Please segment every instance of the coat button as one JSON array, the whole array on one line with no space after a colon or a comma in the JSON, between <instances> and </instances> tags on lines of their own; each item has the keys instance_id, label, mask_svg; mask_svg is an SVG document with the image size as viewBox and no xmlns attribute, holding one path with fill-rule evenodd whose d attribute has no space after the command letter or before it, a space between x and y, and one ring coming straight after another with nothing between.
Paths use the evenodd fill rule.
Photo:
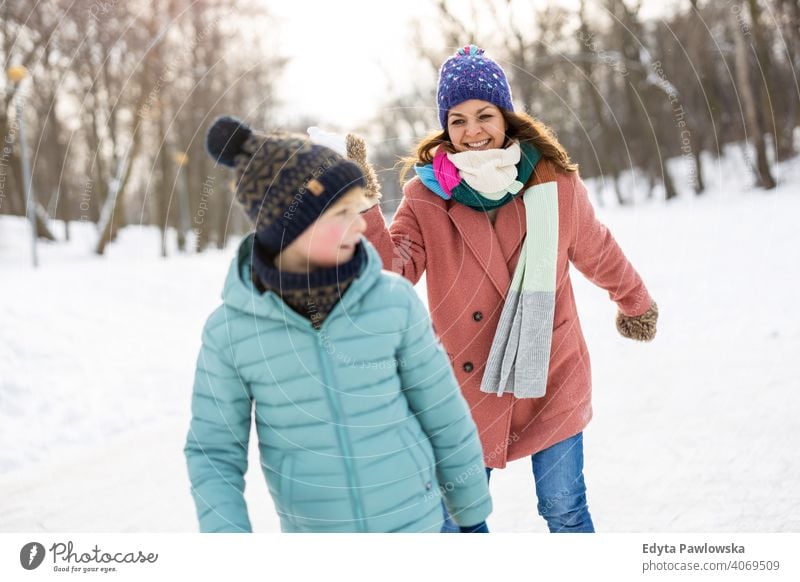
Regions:
<instances>
[{"instance_id":1,"label":"coat button","mask_svg":"<svg viewBox=\"0 0 800 582\"><path fill-rule=\"evenodd\" d=\"M473 366L472 362L466 362L463 366L463 370L468 373L472 371L473 370Z\"/></svg>"},{"instance_id":2,"label":"coat button","mask_svg":"<svg viewBox=\"0 0 800 582\"><path fill-rule=\"evenodd\" d=\"M432 484L431 482L427 482L425 486L427 490L428 490L432 489Z\"/></svg>"},{"instance_id":3,"label":"coat button","mask_svg":"<svg viewBox=\"0 0 800 582\"><path fill-rule=\"evenodd\" d=\"M478 322L482 320L483 319L483 315L482 312L478 311L477 311L472 314L472 316L474 321Z\"/></svg>"}]
</instances>

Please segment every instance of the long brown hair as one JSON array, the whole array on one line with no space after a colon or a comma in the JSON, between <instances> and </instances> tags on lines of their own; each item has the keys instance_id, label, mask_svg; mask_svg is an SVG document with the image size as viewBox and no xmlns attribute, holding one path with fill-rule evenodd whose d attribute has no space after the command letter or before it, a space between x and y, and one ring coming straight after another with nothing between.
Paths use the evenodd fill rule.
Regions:
<instances>
[{"instance_id":1,"label":"long brown hair","mask_svg":"<svg viewBox=\"0 0 800 582\"><path fill-rule=\"evenodd\" d=\"M578 170L578 165L572 162L563 146L559 143L551 129L544 124L526 113L518 113L500 109L507 126L505 148L511 140L515 140L531 142L539 151L543 157L552 161L565 172L574 172ZM455 152L446 128L442 131L429 134L417 146L415 154L401 159L402 167L400 173L400 181L402 186L408 173L416 164L428 164L433 161L434 151L438 146L451 153Z\"/></svg>"}]
</instances>

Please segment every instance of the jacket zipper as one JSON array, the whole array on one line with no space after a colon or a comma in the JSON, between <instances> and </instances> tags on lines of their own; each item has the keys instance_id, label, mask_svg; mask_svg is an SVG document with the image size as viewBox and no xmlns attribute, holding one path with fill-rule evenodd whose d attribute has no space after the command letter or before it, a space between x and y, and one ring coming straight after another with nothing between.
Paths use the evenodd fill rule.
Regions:
<instances>
[{"instance_id":1,"label":"jacket zipper","mask_svg":"<svg viewBox=\"0 0 800 582\"><path fill-rule=\"evenodd\" d=\"M358 532L366 532L363 509L358 494L358 485L355 474L355 469L352 462L352 448L349 438L341 423L343 416L338 394L333 383L328 360L321 334L317 332L316 336L319 349L321 369L323 374L324 390L330 406L333 412L338 444L343 452L348 485L348 491L357 522Z\"/></svg>"}]
</instances>

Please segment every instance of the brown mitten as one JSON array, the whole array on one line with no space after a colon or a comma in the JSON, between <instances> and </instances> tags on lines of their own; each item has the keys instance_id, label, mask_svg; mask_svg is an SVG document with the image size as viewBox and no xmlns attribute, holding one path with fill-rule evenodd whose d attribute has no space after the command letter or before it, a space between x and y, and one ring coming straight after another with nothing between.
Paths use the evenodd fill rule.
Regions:
<instances>
[{"instance_id":1,"label":"brown mitten","mask_svg":"<svg viewBox=\"0 0 800 582\"><path fill-rule=\"evenodd\" d=\"M656 325L658 317L658 309L657 305L654 301L649 309L641 315L635 316L625 316L619 311L616 318L617 328L620 334L624 337L640 341L651 341L656 336Z\"/></svg>"},{"instance_id":2,"label":"brown mitten","mask_svg":"<svg viewBox=\"0 0 800 582\"><path fill-rule=\"evenodd\" d=\"M346 139L346 147L347 157L358 164L364 173L366 182L366 192L373 204L377 204L381 198L380 185L373 167L368 163L366 152L366 146L363 138L354 134L347 134Z\"/></svg>"}]
</instances>

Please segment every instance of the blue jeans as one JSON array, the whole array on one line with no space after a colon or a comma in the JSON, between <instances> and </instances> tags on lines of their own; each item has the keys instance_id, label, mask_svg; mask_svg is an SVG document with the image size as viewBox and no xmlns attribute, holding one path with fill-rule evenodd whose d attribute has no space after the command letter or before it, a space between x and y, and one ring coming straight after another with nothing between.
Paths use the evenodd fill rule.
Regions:
<instances>
[{"instance_id":1,"label":"blue jeans","mask_svg":"<svg viewBox=\"0 0 800 582\"><path fill-rule=\"evenodd\" d=\"M546 520L550 533L594 533L594 528L586 500L586 490L583 473L583 445L582 432L531 456L534 480L538 501L537 512ZM445 523L442 532L447 533L459 532L458 527L444 509ZM486 468L487 480L493 469Z\"/></svg>"}]
</instances>

